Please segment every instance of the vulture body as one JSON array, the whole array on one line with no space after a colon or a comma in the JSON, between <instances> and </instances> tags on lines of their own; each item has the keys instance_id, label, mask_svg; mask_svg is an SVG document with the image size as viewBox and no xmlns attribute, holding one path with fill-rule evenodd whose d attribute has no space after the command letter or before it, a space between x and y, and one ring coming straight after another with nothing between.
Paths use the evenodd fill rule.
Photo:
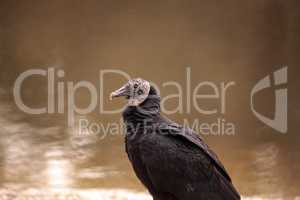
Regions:
<instances>
[{"instance_id":1,"label":"vulture body","mask_svg":"<svg viewBox=\"0 0 300 200\"><path fill-rule=\"evenodd\" d=\"M237 200L241 197L234 187L228 174L214 152L207 146L199 135L192 130L181 126L167 119L160 114L160 99L155 90L151 85L147 98L137 106L128 106L123 113L123 117L126 127L126 137L125 137L126 151L129 159L137 176L149 191L154 200Z\"/></svg>"}]
</instances>

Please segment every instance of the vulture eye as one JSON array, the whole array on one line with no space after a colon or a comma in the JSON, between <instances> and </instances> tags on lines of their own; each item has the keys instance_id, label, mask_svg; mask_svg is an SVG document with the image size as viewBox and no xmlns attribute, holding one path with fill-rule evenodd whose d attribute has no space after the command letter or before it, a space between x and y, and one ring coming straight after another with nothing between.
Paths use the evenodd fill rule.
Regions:
<instances>
[{"instance_id":1,"label":"vulture eye","mask_svg":"<svg viewBox=\"0 0 300 200\"><path fill-rule=\"evenodd\" d=\"M138 84L134 84L134 85L135 90L138 86Z\"/></svg>"},{"instance_id":2,"label":"vulture eye","mask_svg":"<svg viewBox=\"0 0 300 200\"><path fill-rule=\"evenodd\" d=\"M138 95L142 95L143 93L143 91L142 90L138 90L137 94L138 92Z\"/></svg>"}]
</instances>

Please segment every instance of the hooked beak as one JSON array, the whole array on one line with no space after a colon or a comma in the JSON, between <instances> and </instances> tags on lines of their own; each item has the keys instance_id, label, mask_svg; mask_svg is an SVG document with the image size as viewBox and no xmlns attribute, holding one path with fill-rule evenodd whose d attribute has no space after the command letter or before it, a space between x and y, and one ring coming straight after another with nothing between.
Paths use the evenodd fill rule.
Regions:
<instances>
[{"instance_id":1,"label":"hooked beak","mask_svg":"<svg viewBox=\"0 0 300 200\"><path fill-rule=\"evenodd\" d=\"M110 99L111 101L114 97L127 96L128 98L129 94L129 89L128 84L125 84L125 85L111 93L110 95Z\"/></svg>"}]
</instances>

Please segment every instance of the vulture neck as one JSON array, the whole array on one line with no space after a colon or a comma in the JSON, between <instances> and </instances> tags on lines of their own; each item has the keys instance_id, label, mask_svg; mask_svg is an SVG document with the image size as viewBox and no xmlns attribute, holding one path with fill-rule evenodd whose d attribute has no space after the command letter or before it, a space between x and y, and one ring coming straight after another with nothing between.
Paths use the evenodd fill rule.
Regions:
<instances>
[{"instance_id":1,"label":"vulture neck","mask_svg":"<svg viewBox=\"0 0 300 200\"><path fill-rule=\"evenodd\" d=\"M145 101L140 104L139 106L128 106L123 113L123 117L125 124L129 125L128 124L136 126L137 124L142 125L151 124L155 122L160 115L160 98L156 90L151 85L150 89L149 94Z\"/></svg>"}]
</instances>

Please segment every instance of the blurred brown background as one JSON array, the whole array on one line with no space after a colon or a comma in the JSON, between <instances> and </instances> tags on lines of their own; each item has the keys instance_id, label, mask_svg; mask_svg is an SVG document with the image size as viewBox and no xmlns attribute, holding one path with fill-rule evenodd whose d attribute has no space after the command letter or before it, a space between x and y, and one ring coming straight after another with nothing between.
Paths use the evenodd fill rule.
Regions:
<instances>
[{"instance_id":1,"label":"blurred brown background","mask_svg":"<svg viewBox=\"0 0 300 200\"><path fill-rule=\"evenodd\" d=\"M12 87L17 76L26 69L55 67L65 70L65 81L75 81L86 80L99 85L99 70L104 69L120 69L132 76L150 80L160 85L167 81L175 80L184 85L186 77L186 67L191 67L192 75L192 88L202 81L211 81L216 83L233 81L237 84L228 91L225 117L220 113L205 117L192 109L192 113L173 114L168 117L182 124L183 119L199 119L203 122L213 122L220 116L236 125L236 136L205 136L208 143L217 153L228 169L238 190L245 196L267 196L274 195L287 199L299 196L300 143L299 124L300 112L299 97L300 81L297 77L299 73L300 31L300 2L295 0L233 0L227 1L181 0L147 1L46 0L0 0L0 110L0 154L0 187L9 189L11 185L20 185L24 187L38 187L47 184L39 177L47 177L49 161L49 154L54 163L59 162L57 168L68 168L71 173L57 179L71 179L66 185L83 188L126 188L144 190L133 174L124 152L122 135L113 136L100 140L92 138L78 138L66 125L66 116L57 114L36 116L24 114L15 106L12 95ZM250 110L250 91L257 81L283 66L288 66L288 134L281 134L257 120ZM32 106L45 105L47 95L45 79L41 78L24 83L23 93L25 101ZM271 89L257 96L256 109L272 118L274 106L274 93ZM104 96L107 108L113 108L115 104L107 101L106 95L125 81L117 77L112 77L106 81ZM110 122L119 121L120 114L104 115L96 111L85 117L97 122ZM76 98L78 105L84 106L90 101L86 91L80 91ZM175 92L170 88L161 88L161 96ZM218 102L208 102L207 106L219 106ZM169 101L170 109L177 103ZM13 173L9 168L18 165ZM125 101L119 101L117 105L122 105Z\"/></svg>"}]
</instances>

